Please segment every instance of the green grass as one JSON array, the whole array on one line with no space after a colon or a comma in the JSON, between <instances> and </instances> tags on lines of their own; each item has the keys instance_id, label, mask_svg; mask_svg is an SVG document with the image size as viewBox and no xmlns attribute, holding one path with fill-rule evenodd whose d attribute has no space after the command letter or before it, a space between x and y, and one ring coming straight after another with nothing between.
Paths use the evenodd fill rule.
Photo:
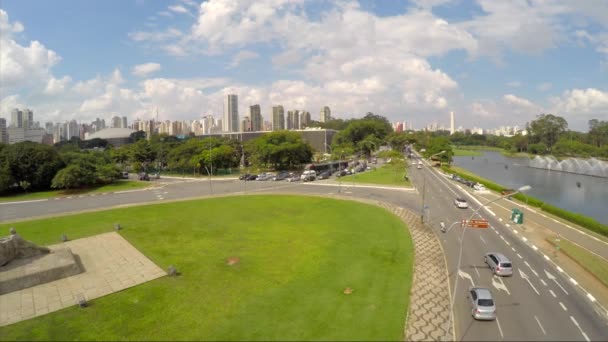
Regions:
<instances>
[{"instance_id":1,"label":"green grass","mask_svg":"<svg viewBox=\"0 0 608 342\"><path fill-rule=\"evenodd\" d=\"M407 175L407 172L404 161L396 161L378 168L375 170L369 170L362 173L355 173L357 174L342 177L341 180L344 183L352 182L357 183L403 186L409 186L412 184L408 181L404 180L404 175Z\"/></svg>"},{"instance_id":2,"label":"green grass","mask_svg":"<svg viewBox=\"0 0 608 342\"><path fill-rule=\"evenodd\" d=\"M68 190L56 190L13 194L0 197L0 202L21 201L43 199L63 196L78 195L94 193L112 192L137 189L148 187L154 184L150 182L130 181L121 180L114 183L92 188Z\"/></svg>"},{"instance_id":3,"label":"green grass","mask_svg":"<svg viewBox=\"0 0 608 342\"><path fill-rule=\"evenodd\" d=\"M601 282L606 286L608 286L608 262L604 259L574 244L567 240L562 238L559 244L560 250L597 278ZM546 240L555 246L555 241L551 239Z\"/></svg>"},{"instance_id":4,"label":"green grass","mask_svg":"<svg viewBox=\"0 0 608 342\"><path fill-rule=\"evenodd\" d=\"M92 305L85 309L74 307L0 328L0 340L368 340L404 340L403 327L409 302L413 264L413 247L409 233L403 222L383 209L365 204L324 198L270 195L230 197L134 207L11 224L24 238L43 245L57 243L62 232L74 239L110 231L116 221L124 227L120 234L163 269L174 264L183 275L175 278L165 277L92 301ZM227 267L226 259L235 256L240 258L240 264ZM350 296L342 293L347 286L355 290ZM0 225L0 231L7 231L9 224Z\"/></svg>"}]
</instances>

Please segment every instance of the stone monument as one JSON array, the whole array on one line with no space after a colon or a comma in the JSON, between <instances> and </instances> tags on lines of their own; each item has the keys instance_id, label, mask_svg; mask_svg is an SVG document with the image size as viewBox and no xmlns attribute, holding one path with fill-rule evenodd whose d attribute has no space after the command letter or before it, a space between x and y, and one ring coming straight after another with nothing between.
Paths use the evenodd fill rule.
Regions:
<instances>
[{"instance_id":1,"label":"stone monument","mask_svg":"<svg viewBox=\"0 0 608 342\"><path fill-rule=\"evenodd\" d=\"M77 274L82 273L82 268L80 264L69 248L61 248L54 250L44 247L39 246L22 238L12 227L9 236L0 238L0 295L42 284Z\"/></svg>"}]
</instances>

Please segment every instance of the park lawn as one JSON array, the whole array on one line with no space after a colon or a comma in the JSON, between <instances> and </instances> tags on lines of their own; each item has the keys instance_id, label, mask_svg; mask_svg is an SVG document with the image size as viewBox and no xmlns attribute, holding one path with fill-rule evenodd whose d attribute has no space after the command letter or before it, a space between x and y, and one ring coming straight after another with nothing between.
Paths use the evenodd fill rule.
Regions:
<instances>
[{"instance_id":1,"label":"park lawn","mask_svg":"<svg viewBox=\"0 0 608 342\"><path fill-rule=\"evenodd\" d=\"M79 195L95 193L113 192L145 188L153 185L155 183L149 182L119 180L114 183L91 188L67 190L55 190L34 192L26 193L14 194L0 197L0 202L21 201L43 199L65 196Z\"/></svg>"},{"instance_id":2,"label":"park lawn","mask_svg":"<svg viewBox=\"0 0 608 342\"><path fill-rule=\"evenodd\" d=\"M606 286L608 286L608 261L586 250L567 240L562 238L559 243L560 250L593 275ZM550 239L546 240L555 246L555 241Z\"/></svg>"},{"instance_id":3,"label":"park lawn","mask_svg":"<svg viewBox=\"0 0 608 342\"><path fill-rule=\"evenodd\" d=\"M352 175L341 177L341 182L348 183L348 182L361 183L386 185L403 186L409 186L412 184L408 181L404 180L404 176L407 175L407 170L404 161L397 161L382 166L374 170L370 170Z\"/></svg>"},{"instance_id":4,"label":"park lawn","mask_svg":"<svg viewBox=\"0 0 608 342\"><path fill-rule=\"evenodd\" d=\"M455 156L483 156L483 152L480 152L480 150L473 150L463 149L453 148L454 157Z\"/></svg>"},{"instance_id":5,"label":"park lawn","mask_svg":"<svg viewBox=\"0 0 608 342\"><path fill-rule=\"evenodd\" d=\"M413 269L413 245L407 228L400 219L381 208L361 203L313 197L268 195L231 197L141 206L0 225L1 232L13 225L24 238L43 245L56 243L63 232L73 239L112 231L114 222L122 225L121 235L163 269L173 264L182 273L178 278L165 277L94 300L86 310L74 307L0 328L0 340L369 340L404 340L403 328L408 308ZM225 264L228 257L239 257L241 262L232 266ZM348 286L354 290L350 295L342 293Z\"/></svg>"}]
</instances>

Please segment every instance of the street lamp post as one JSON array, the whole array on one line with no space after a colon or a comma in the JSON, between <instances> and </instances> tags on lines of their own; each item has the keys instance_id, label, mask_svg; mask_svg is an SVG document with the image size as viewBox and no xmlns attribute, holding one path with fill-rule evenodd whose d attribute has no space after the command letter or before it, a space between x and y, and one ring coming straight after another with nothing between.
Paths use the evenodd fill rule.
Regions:
<instances>
[{"instance_id":1,"label":"street lamp post","mask_svg":"<svg viewBox=\"0 0 608 342\"><path fill-rule=\"evenodd\" d=\"M459 254L457 266L457 271L455 275L454 289L450 306L450 316L448 320L448 329L445 331L449 332L452 320L453 313L453 309L455 301L457 291L458 277L459 277L458 273L461 264L464 236L467 229L465 222L459 243ZM520 192L524 192L529 190L532 186L526 185L521 187L513 193L501 196L497 198L479 206L471 215L466 222L468 223L477 213L481 208L485 207L490 204L504 198L511 196Z\"/></svg>"},{"instance_id":2,"label":"street lamp post","mask_svg":"<svg viewBox=\"0 0 608 342\"><path fill-rule=\"evenodd\" d=\"M424 223L424 219L425 201L425 192L426 178L426 174L423 173L423 181L422 198L421 217L421 223ZM440 152L432 155L428 158L432 158L434 156L442 154L446 152L445 150L444 150Z\"/></svg>"},{"instance_id":3,"label":"street lamp post","mask_svg":"<svg viewBox=\"0 0 608 342\"><path fill-rule=\"evenodd\" d=\"M344 152L344 150L342 150L340 155L338 171L339 172L338 177L339 184L338 193L341 193L341 177L342 179L341 170L342 159Z\"/></svg>"}]
</instances>

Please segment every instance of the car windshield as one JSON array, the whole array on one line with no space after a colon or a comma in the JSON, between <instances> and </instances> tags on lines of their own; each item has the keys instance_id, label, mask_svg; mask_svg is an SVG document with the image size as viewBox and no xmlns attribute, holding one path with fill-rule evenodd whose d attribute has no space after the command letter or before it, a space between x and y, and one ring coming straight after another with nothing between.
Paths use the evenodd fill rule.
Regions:
<instances>
[{"instance_id":1,"label":"car windshield","mask_svg":"<svg viewBox=\"0 0 608 342\"><path fill-rule=\"evenodd\" d=\"M492 299L479 299L478 301L478 305L480 306L487 307L493 306L494 304Z\"/></svg>"},{"instance_id":2,"label":"car windshield","mask_svg":"<svg viewBox=\"0 0 608 342\"><path fill-rule=\"evenodd\" d=\"M510 263L501 263L500 267L509 268L513 267L512 266L512 264Z\"/></svg>"}]
</instances>

